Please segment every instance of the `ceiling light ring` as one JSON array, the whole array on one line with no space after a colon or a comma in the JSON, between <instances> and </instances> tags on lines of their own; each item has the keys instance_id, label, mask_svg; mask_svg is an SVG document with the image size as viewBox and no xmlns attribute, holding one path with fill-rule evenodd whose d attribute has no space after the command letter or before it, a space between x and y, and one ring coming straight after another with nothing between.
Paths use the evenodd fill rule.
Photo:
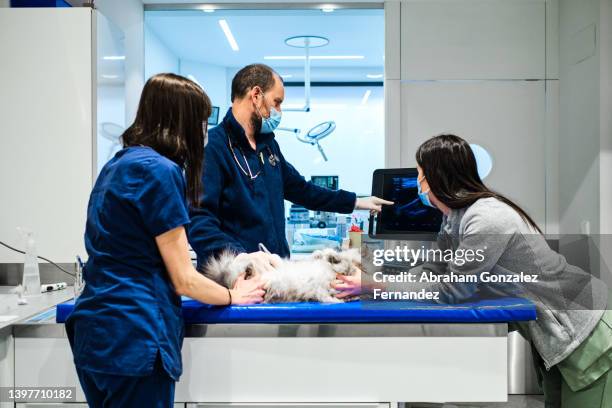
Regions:
<instances>
[{"instance_id":1,"label":"ceiling light ring","mask_svg":"<svg viewBox=\"0 0 612 408\"><path fill-rule=\"evenodd\" d=\"M297 35L285 39L285 45L295 48L318 48L323 47L329 44L330 40L326 37L314 35Z\"/></svg>"}]
</instances>

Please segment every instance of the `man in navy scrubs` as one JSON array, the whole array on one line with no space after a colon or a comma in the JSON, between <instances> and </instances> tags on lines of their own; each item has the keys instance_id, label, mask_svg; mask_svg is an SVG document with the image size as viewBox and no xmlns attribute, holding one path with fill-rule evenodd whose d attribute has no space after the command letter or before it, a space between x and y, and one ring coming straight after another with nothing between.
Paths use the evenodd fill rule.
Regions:
<instances>
[{"instance_id":1,"label":"man in navy scrubs","mask_svg":"<svg viewBox=\"0 0 612 408\"><path fill-rule=\"evenodd\" d=\"M203 173L203 195L201 208L191 210L191 224L189 228L190 243L198 256L198 265L202 266L207 259L221 251L227 249L240 253L251 253L254 260L261 261L264 256L258 249L258 244L263 243L269 251L282 257L288 257L290 253L285 236L285 199L310 209L348 214L357 209L380 211L383 204L393 204L376 197L357 198L355 193L342 190L335 191L317 186L306 180L284 157L273 133L280 121L282 103L284 99L284 86L281 77L268 66L261 64L252 64L241 69L233 78L231 93L232 104L221 124L210 130L205 154L206 158ZM264 261L259 265L270 265Z\"/></svg>"}]
</instances>

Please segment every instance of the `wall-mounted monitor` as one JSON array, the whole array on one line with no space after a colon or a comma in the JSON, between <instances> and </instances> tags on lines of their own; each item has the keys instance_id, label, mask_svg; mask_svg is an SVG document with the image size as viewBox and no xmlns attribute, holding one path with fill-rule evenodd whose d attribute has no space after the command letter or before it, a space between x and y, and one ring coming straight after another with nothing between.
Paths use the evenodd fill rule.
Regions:
<instances>
[{"instance_id":1,"label":"wall-mounted monitor","mask_svg":"<svg viewBox=\"0 0 612 408\"><path fill-rule=\"evenodd\" d=\"M327 188L333 190L338 190L339 188L339 177L337 176L311 176L311 180L315 185Z\"/></svg>"},{"instance_id":2,"label":"wall-mounted monitor","mask_svg":"<svg viewBox=\"0 0 612 408\"><path fill-rule=\"evenodd\" d=\"M212 110L210 117L208 119L208 125L210 126L214 126L218 125L219 121L219 108L218 106L214 106L213 105Z\"/></svg>"}]
</instances>

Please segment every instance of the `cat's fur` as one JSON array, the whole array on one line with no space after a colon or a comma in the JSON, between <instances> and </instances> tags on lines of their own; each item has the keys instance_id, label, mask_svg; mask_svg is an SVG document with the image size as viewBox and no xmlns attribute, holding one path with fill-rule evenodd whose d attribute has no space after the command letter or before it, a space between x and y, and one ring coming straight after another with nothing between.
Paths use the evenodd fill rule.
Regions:
<instances>
[{"instance_id":1,"label":"cat's fur","mask_svg":"<svg viewBox=\"0 0 612 408\"><path fill-rule=\"evenodd\" d=\"M315 252L307 258L298 260L282 260L280 266L271 271L264 272L261 276L266 292L263 303L276 303L310 301L315 301L329 303L337 303L342 301L333 296L337 292L331 287L331 283L336 279L336 274L351 276L361 272L360 255L359 251L355 249L338 252L332 249L323 249ZM229 252L223 252L218 256L210 259L203 269L205 275L225 287L232 288L238 277L245 272L249 276L252 272L251 262L244 258L237 258L235 253Z\"/></svg>"}]
</instances>

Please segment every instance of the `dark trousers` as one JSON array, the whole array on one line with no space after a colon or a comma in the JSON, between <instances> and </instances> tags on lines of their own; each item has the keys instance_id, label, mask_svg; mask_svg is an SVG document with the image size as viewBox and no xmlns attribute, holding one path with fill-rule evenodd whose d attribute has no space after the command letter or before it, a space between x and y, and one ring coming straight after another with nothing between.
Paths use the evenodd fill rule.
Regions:
<instances>
[{"instance_id":1,"label":"dark trousers","mask_svg":"<svg viewBox=\"0 0 612 408\"><path fill-rule=\"evenodd\" d=\"M77 372L81 386L86 396L88 405L93 408L131 408L136 407L169 408L173 406L174 400L175 381L165 372L158 355L153 372L147 376L131 376L115 375L99 373L77 368Z\"/></svg>"}]
</instances>

